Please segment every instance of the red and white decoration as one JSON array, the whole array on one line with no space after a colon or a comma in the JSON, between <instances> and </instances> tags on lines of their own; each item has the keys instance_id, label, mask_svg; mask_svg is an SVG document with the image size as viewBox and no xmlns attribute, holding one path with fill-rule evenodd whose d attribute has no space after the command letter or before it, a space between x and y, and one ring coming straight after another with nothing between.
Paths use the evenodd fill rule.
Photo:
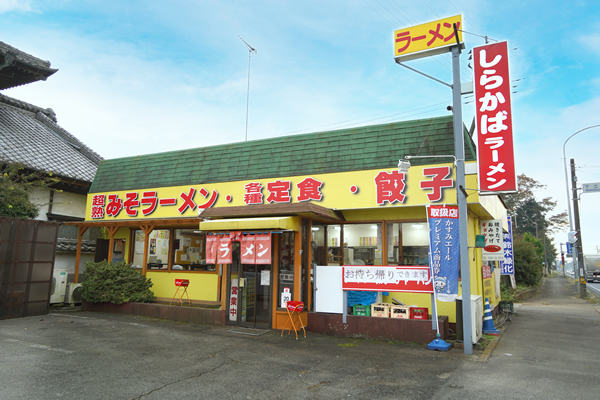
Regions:
<instances>
[{"instance_id":1,"label":"red and white decoration","mask_svg":"<svg viewBox=\"0 0 600 400\"><path fill-rule=\"evenodd\" d=\"M262 234L258 233L255 238L256 249L256 253L255 264L271 264L271 232Z\"/></svg>"},{"instance_id":2,"label":"red and white decoration","mask_svg":"<svg viewBox=\"0 0 600 400\"><path fill-rule=\"evenodd\" d=\"M255 235L247 235L242 237L240 241L241 243L241 264L255 264L256 247L255 242Z\"/></svg>"},{"instance_id":3,"label":"red and white decoration","mask_svg":"<svg viewBox=\"0 0 600 400\"><path fill-rule=\"evenodd\" d=\"M209 264L216 264L217 252L218 237L215 235L207 235L206 240L206 263Z\"/></svg>"},{"instance_id":4,"label":"red and white decoration","mask_svg":"<svg viewBox=\"0 0 600 400\"><path fill-rule=\"evenodd\" d=\"M218 252L218 263L223 264L232 264L232 250L231 239L229 234L225 234L219 237Z\"/></svg>"}]
</instances>

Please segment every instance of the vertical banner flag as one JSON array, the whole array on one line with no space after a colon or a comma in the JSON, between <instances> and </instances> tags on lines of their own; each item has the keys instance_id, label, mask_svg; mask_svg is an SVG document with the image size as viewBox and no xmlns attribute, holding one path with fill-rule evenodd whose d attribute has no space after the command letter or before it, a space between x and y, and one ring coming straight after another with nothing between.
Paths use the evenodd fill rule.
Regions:
<instances>
[{"instance_id":1,"label":"vertical banner flag","mask_svg":"<svg viewBox=\"0 0 600 400\"><path fill-rule=\"evenodd\" d=\"M513 245L512 226L511 217L509 216L507 217L508 223L508 232L504 234L504 259L501 263L501 275L514 275L514 262Z\"/></svg>"},{"instance_id":2,"label":"vertical banner flag","mask_svg":"<svg viewBox=\"0 0 600 400\"><path fill-rule=\"evenodd\" d=\"M429 255L434 287L437 299L441 301L450 302L454 302L458 293L459 261L459 245L460 241L459 232L458 206L428 206L429 242Z\"/></svg>"},{"instance_id":3,"label":"vertical banner flag","mask_svg":"<svg viewBox=\"0 0 600 400\"><path fill-rule=\"evenodd\" d=\"M262 234L257 233L255 240L256 264L271 264L271 233L270 232Z\"/></svg>"},{"instance_id":4,"label":"vertical banner flag","mask_svg":"<svg viewBox=\"0 0 600 400\"><path fill-rule=\"evenodd\" d=\"M497 261L504 261L504 239L502 225L502 221L498 219L499 220L485 220L480 222L481 233L485 236L485 246L482 251L482 262Z\"/></svg>"},{"instance_id":5,"label":"vertical banner flag","mask_svg":"<svg viewBox=\"0 0 600 400\"><path fill-rule=\"evenodd\" d=\"M206 263L209 264L216 264L217 250L217 245L218 237L215 235L207 235L206 240Z\"/></svg>"},{"instance_id":6,"label":"vertical banner flag","mask_svg":"<svg viewBox=\"0 0 600 400\"><path fill-rule=\"evenodd\" d=\"M255 264L255 256L256 252L255 241L255 236L249 234L242 237L241 240L241 264Z\"/></svg>"},{"instance_id":7,"label":"vertical banner flag","mask_svg":"<svg viewBox=\"0 0 600 400\"><path fill-rule=\"evenodd\" d=\"M232 246L230 236L229 234L225 234L219 237L218 254L218 260L219 264L232 264Z\"/></svg>"},{"instance_id":8,"label":"vertical banner flag","mask_svg":"<svg viewBox=\"0 0 600 400\"><path fill-rule=\"evenodd\" d=\"M474 66L474 89L476 101L476 114L478 130L477 142L479 183L479 189L483 191L502 192L513 192L517 190L516 170L514 160L513 134L511 104L511 97L507 42L501 42L473 48Z\"/></svg>"}]
</instances>

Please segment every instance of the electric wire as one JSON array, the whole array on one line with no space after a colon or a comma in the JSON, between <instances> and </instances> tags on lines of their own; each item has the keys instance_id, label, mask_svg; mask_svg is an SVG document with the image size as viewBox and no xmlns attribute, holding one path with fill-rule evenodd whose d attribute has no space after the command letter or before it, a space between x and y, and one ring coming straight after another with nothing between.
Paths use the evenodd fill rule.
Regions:
<instances>
[{"instance_id":1,"label":"electric wire","mask_svg":"<svg viewBox=\"0 0 600 400\"><path fill-rule=\"evenodd\" d=\"M392 23L380 13L365 0L362 1L367 5L383 19L387 22L395 29L397 27Z\"/></svg>"}]
</instances>

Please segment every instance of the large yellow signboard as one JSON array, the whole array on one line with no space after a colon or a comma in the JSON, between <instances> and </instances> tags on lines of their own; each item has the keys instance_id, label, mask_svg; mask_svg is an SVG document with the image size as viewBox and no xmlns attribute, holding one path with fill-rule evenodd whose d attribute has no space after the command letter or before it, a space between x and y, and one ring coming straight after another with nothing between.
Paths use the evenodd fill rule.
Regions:
<instances>
[{"instance_id":1,"label":"large yellow signboard","mask_svg":"<svg viewBox=\"0 0 600 400\"><path fill-rule=\"evenodd\" d=\"M424 205L428 203L451 204L456 202L454 171L452 164L445 163L412 167L409 173L399 173L397 169L381 170L372 170L254 180L185 186L153 188L88 194L86 213L86 220L114 220L189 217L195 217L200 209L239 206L256 207L263 204L311 202L332 209L354 209ZM476 187L477 181L468 182L469 187Z\"/></svg>"},{"instance_id":2,"label":"large yellow signboard","mask_svg":"<svg viewBox=\"0 0 600 400\"><path fill-rule=\"evenodd\" d=\"M462 43L462 15L458 15L427 23L394 31L394 39L395 43L394 56L397 61L407 61L449 51L450 47L457 44L454 28L452 24L456 24L458 35L458 41Z\"/></svg>"}]
</instances>

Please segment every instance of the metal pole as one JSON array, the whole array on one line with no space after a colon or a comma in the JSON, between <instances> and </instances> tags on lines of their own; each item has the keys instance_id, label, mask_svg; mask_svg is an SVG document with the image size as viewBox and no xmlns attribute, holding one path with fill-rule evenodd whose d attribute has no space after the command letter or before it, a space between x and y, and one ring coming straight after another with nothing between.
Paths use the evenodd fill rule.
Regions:
<instances>
[{"instance_id":1,"label":"metal pole","mask_svg":"<svg viewBox=\"0 0 600 400\"><path fill-rule=\"evenodd\" d=\"M574 133L566 139L563 145L563 157L565 176L565 181L567 197L568 213L569 219L569 223L570 231L574 231L573 223L571 205L571 200L569 192L569 182L567 169L566 156L566 150L565 152L567 142L573 137L578 134L589 129L600 127L600 124L596 125L593 125L582 129ZM577 276L577 269L578 260L573 253L573 261L575 276Z\"/></svg>"},{"instance_id":2,"label":"metal pole","mask_svg":"<svg viewBox=\"0 0 600 400\"><path fill-rule=\"evenodd\" d=\"M247 132L248 134L248 125L249 105L249 99L250 79L250 74L251 56L252 52L253 51L249 50L249 57L248 70L247 91L247 102L246 115L245 136L245 141L249 140L248 139Z\"/></svg>"},{"instance_id":3,"label":"metal pole","mask_svg":"<svg viewBox=\"0 0 600 400\"><path fill-rule=\"evenodd\" d=\"M570 159L571 169L572 184L573 196L573 205L575 228L577 235L577 241L575 245L577 249L577 259L579 267L578 269L579 277L579 292L581 297L584 298L587 296L586 289L586 280L584 259L582 245L582 240L580 224L579 213L577 190L577 179L575 173L575 164L574 159Z\"/></svg>"},{"instance_id":4,"label":"metal pole","mask_svg":"<svg viewBox=\"0 0 600 400\"><path fill-rule=\"evenodd\" d=\"M460 71L460 47L457 45L452 48L453 82L452 88L453 96L453 121L456 164L457 201L459 210L460 260L462 289L463 333L464 331L464 354L469 355L473 355L472 330L470 276L468 245L468 220L466 190L464 136L462 116L461 90Z\"/></svg>"},{"instance_id":5,"label":"metal pole","mask_svg":"<svg viewBox=\"0 0 600 400\"><path fill-rule=\"evenodd\" d=\"M563 245L563 243L560 243L561 259L561 265L563 273L563 277L565 277L565 259L562 247Z\"/></svg>"}]
</instances>

